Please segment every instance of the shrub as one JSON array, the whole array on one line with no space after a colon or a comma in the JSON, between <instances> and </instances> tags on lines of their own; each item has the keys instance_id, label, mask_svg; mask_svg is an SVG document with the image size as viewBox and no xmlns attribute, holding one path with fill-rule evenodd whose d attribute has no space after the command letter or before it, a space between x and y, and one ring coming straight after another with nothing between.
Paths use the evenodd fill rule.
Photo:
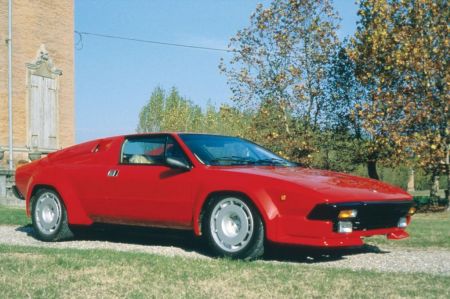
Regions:
<instances>
[{"instance_id":1,"label":"shrub","mask_svg":"<svg viewBox=\"0 0 450 299\"><path fill-rule=\"evenodd\" d=\"M429 206L430 198L429 196L414 196L413 199L415 205L418 211L423 210L424 210ZM449 205L449 200L445 198L439 198L438 201L438 206L440 207L444 207Z\"/></svg>"}]
</instances>

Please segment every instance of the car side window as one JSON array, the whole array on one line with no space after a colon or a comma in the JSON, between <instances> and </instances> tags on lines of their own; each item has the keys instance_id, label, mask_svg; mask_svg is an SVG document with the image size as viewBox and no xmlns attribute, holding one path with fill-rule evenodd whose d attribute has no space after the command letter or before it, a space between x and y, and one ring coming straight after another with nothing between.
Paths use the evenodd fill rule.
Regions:
<instances>
[{"instance_id":1,"label":"car side window","mask_svg":"<svg viewBox=\"0 0 450 299\"><path fill-rule=\"evenodd\" d=\"M148 137L131 137L126 139L123 145L122 151L121 164L150 164L159 165L164 164L165 147L166 141L166 136Z\"/></svg>"},{"instance_id":2,"label":"car side window","mask_svg":"<svg viewBox=\"0 0 450 299\"><path fill-rule=\"evenodd\" d=\"M166 157L171 158L178 160L187 164L191 164L190 163L187 157L183 151L181 147L173 138L169 136L167 139L166 152Z\"/></svg>"}]
</instances>

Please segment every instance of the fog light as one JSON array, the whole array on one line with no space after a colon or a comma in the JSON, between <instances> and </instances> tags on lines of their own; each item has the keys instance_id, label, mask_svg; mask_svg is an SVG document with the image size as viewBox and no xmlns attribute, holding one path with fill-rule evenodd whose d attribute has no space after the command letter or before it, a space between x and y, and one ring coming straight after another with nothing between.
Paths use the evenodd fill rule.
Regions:
<instances>
[{"instance_id":1,"label":"fog light","mask_svg":"<svg viewBox=\"0 0 450 299\"><path fill-rule=\"evenodd\" d=\"M352 231L352 222L348 221L339 221L338 224L338 232L341 233L351 233Z\"/></svg>"},{"instance_id":2,"label":"fog light","mask_svg":"<svg viewBox=\"0 0 450 299\"><path fill-rule=\"evenodd\" d=\"M416 208L415 207L411 207L408 211L408 215L411 216L415 214L416 210Z\"/></svg>"},{"instance_id":3,"label":"fog light","mask_svg":"<svg viewBox=\"0 0 450 299\"><path fill-rule=\"evenodd\" d=\"M351 210L341 210L339 213L338 218L341 219L355 218L357 215L357 210L353 210L355 209Z\"/></svg>"},{"instance_id":4,"label":"fog light","mask_svg":"<svg viewBox=\"0 0 450 299\"><path fill-rule=\"evenodd\" d=\"M402 217L399 219L398 226L399 228L403 228L407 227L407 222L406 217Z\"/></svg>"}]
</instances>

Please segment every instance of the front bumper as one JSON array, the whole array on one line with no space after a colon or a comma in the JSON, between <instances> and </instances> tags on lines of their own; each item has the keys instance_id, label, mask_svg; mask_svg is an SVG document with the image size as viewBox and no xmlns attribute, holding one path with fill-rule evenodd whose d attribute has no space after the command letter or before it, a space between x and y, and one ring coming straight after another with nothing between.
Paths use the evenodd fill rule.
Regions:
<instances>
[{"instance_id":1,"label":"front bumper","mask_svg":"<svg viewBox=\"0 0 450 299\"><path fill-rule=\"evenodd\" d=\"M279 233L276 240L271 240L278 243L325 247L346 247L359 246L363 245L363 238L378 235L385 235L390 239L400 239L408 237L408 233L402 228L398 227L398 222L401 217L406 217L409 225L410 219L407 212L412 205L412 201L401 201L385 202L358 202L346 203L324 204L317 205L306 217L292 216L284 216L279 219ZM358 210L358 214L355 218L345 221L351 221L353 225L353 231L348 233L340 233L337 231L338 215L340 211L349 208Z\"/></svg>"},{"instance_id":2,"label":"front bumper","mask_svg":"<svg viewBox=\"0 0 450 299\"><path fill-rule=\"evenodd\" d=\"M389 202L383 201L377 201L375 202L352 202L346 203L320 204L316 206L309 214L307 218L311 220L327 220L333 222L333 231L337 231L338 222L342 219L338 219L339 212L343 210L357 210L357 215L355 217L344 220L347 221L352 222L354 231L362 231L397 227L400 218L408 216L408 211L412 205L412 201L393 201Z\"/></svg>"}]
</instances>

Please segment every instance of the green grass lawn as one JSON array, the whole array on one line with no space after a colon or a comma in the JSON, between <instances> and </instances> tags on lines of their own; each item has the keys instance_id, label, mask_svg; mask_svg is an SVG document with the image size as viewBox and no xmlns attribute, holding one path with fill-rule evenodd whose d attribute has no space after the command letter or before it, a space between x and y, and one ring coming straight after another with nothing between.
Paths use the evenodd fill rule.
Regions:
<instances>
[{"instance_id":1,"label":"green grass lawn","mask_svg":"<svg viewBox=\"0 0 450 299\"><path fill-rule=\"evenodd\" d=\"M131 253L100 250L69 250L43 249L12 246L0 246L0 290L3 298L133 298L180 298L234 298L238 297L255 298L301 298L322 297L345 298L409 298L413 297L448 298L449 292L450 277L422 274L405 274L383 273L314 267L303 264L292 264L257 262L252 263L219 259L205 260L177 257L169 257L139 253Z\"/></svg>"},{"instance_id":2,"label":"green grass lawn","mask_svg":"<svg viewBox=\"0 0 450 299\"><path fill-rule=\"evenodd\" d=\"M450 212L442 212L440 213L434 213L418 214L414 215L411 223L407 230L411 237L400 240L387 240L386 237L382 236L371 237L366 239L366 243L373 245L379 245L397 247L425 248L436 247L450 249Z\"/></svg>"},{"instance_id":3,"label":"green grass lawn","mask_svg":"<svg viewBox=\"0 0 450 299\"><path fill-rule=\"evenodd\" d=\"M0 225L25 225L31 223L31 219L27 218L26 213L24 208L9 207L1 205L0 206Z\"/></svg>"},{"instance_id":4,"label":"green grass lawn","mask_svg":"<svg viewBox=\"0 0 450 299\"><path fill-rule=\"evenodd\" d=\"M416 196L430 196L430 190L418 190L410 192L409 192L411 195ZM440 189L438 192L438 196L440 196L442 198L446 197L445 196L445 191L444 189Z\"/></svg>"}]
</instances>

